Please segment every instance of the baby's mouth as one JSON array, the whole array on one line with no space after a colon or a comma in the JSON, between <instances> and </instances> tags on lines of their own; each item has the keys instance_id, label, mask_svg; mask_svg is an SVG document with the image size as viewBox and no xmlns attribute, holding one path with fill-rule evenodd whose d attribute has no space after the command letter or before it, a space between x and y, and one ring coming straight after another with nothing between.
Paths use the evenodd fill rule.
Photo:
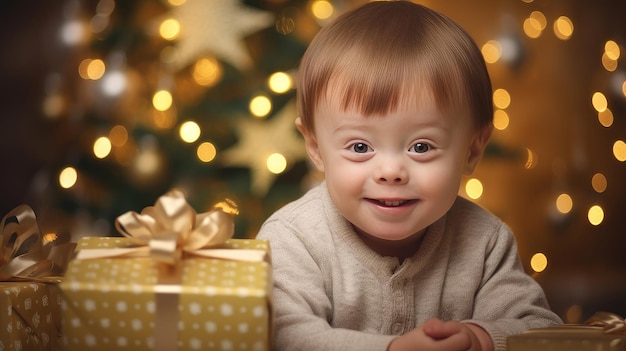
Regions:
<instances>
[{"instance_id":1,"label":"baby's mouth","mask_svg":"<svg viewBox=\"0 0 626 351\"><path fill-rule=\"evenodd\" d=\"M416 200L386 200L368 199L369 201L384 207L399 207L415 201Z\"/></svg>"}]
</instances>

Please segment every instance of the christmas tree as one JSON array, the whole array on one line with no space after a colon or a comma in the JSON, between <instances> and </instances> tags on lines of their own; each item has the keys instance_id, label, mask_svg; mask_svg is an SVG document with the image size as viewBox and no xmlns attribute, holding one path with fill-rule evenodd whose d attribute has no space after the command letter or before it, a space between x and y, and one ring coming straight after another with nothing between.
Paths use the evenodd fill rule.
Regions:
<instances>
[{"instance_id":1,"label":"christmas tree","mask_svg":"<svg viewBox=\"0 0 626 351\"><path fill-rule=\"evenodd\" d=\"M58 32L64 55L45 76L42 123L47 123L50 141L61 152L40 171L48 185L35 190L34 200L83 221L72 224L81 227L83 235L109 235L111 231L107 224L98 229L97 224L111 223L120 214L128 210L141 210L170 188L182 188L193 206L201 211L226 198L236 202L242 214L237 220L237 236L249 238L271 212L302 192L302 179L309 171L302 142L294 126L295 111L293 81L298 60L315 30L303 28L296 34L293 22L306 11L305 3L279 4L242 3L237 0L217 1L190 1L181 2L133 1L66 2Z\"/></svg>"}]
</instances>

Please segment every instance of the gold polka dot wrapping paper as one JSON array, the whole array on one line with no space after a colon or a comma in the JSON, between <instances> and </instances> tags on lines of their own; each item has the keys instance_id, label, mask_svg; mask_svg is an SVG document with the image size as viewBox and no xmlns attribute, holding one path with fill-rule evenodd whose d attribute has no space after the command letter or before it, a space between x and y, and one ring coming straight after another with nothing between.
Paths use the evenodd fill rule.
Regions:
<instances>
[{"instance_id":1,"label":"gold polka dot wrapping paper","mask_svg":"<svg viewBox=\"0 0 626 351\"><path fill-rule=\"evenodd\" d=\"M61 318L61 312L58 286L53 283L31 282L0 282L0 350L62 351L60 338Z\"/></svg>"}]
</instances>

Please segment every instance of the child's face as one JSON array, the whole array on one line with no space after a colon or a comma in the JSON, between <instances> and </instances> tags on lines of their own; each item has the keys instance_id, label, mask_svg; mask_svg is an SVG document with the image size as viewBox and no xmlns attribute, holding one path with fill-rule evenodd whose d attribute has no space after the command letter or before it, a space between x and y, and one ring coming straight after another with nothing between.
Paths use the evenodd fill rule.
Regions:
<instances>
[{"instance_id":1,"label":"child's face","mask_svg":"<svg viewBox=\"0 0 626 351\"><path fill-rule=\"evenodd\" d=\"M365 116L354 110L343 111L337 98L329 98L321 101L316 111L314 135L305 133L308 151L316 167L324 172L330 195L339 211L363 234L386 240L401 240L419 233L446 213L455 201L463 174L472 172L481 156L490 132L478 133L466 108L442 113L429 98L401 104L397 110L382 116Z\"/></svg>"}]
</instances>

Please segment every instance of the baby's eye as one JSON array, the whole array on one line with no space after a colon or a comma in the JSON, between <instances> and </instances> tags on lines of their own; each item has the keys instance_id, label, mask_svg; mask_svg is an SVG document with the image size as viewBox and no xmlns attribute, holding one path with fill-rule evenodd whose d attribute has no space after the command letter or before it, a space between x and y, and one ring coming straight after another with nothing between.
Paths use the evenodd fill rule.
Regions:
<instances>
[{"instance_id":1,"label":"baby's eye","mask_svg":"<svg viewBox=\"0 0 626 351\"><path fill-rule=\"evenodd\" d=\"M369 151L370 151L370 147L367 144L363 143L356 143L351 146L352 151L356 152L357 153L365 153Z\"/></svg>"},{"instance_id":2,"label":"baby's eye","mask_svg":"<svg viewBox=\"0 0 626 351\"><path fill-rule=\"evenodd\" d=\"M421 153L419 154L425 153L431 150L431 146L429 144L423 143L417 143L412 146L411 145L410 151L417 153Z\"/></svg>"}]
</instances>

